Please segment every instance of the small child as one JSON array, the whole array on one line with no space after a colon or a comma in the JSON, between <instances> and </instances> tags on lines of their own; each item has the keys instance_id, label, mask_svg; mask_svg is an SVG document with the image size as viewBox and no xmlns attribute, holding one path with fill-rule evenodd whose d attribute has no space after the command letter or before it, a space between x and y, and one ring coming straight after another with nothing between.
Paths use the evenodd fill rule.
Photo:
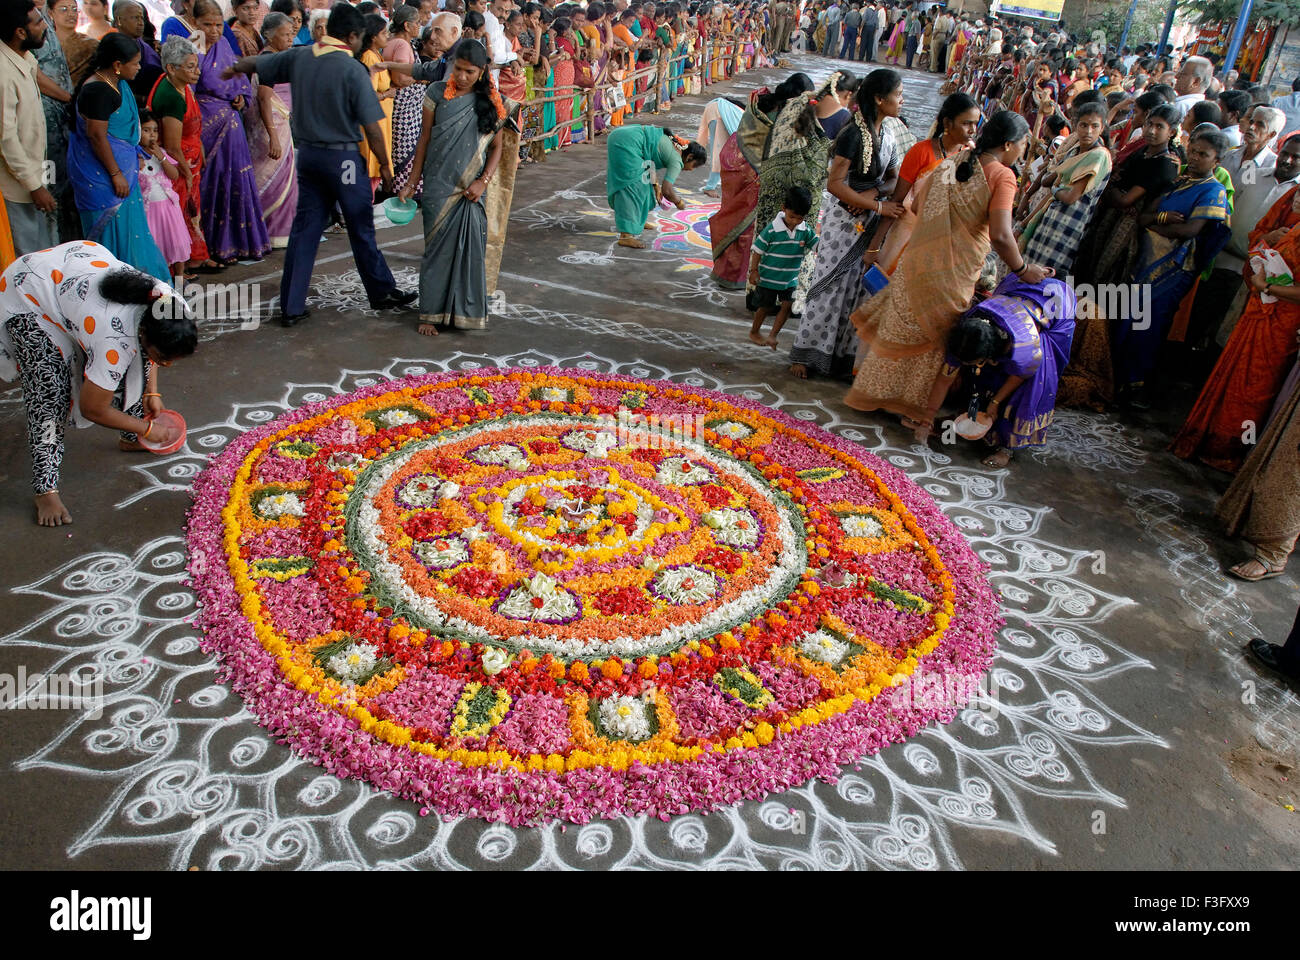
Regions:
<instances>
[{"instance_id":1,"label":"small child","mask_svg":"<svg viewBox=\"0 0 1300 960\"><path fill-rule=\"evenodd\" d=\"M168 263L173 277L184 277L186 264L191 254L191 238L184 214L171 182L179 176L175 162L162 148L159 141L159 121L151 111L141 110L140 115L140 146L147 156L141 155L139 179L149 230L160 252Z\"/></svg>"},{"instance_id":2,"label":"small child","mask_svg":"<svg viewBox=\"0 0 1300 960\"><path fill-rule=\"evenodd\" d=\"M788 190L784 200L784 209L753 241L749 280L755 287L750 303L756 309L749 339L756 344L777 348L777 336L789 317L800 271L805 255L816 247L818 238L814 230L805 220L812 206L811 194L805 186L795 185ZM766 339L761 336L760 330L769 310L779 308L771 333Z\"/></svg>"}]
</instances>

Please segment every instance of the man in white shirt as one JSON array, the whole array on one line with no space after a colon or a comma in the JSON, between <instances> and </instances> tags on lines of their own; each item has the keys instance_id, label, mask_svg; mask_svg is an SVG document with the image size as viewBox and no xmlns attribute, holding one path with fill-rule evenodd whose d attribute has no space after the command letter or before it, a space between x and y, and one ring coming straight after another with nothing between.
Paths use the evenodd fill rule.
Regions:
<instances>
[{"instance_id":1,"label":"man in white shirt","mask_svg":"<svg viewBox=\"0 0 1300 960\"><path fill-rule=\"evenodd\" d=\"M1283 137L1300 128L1300 75L1293 80L1291 94L1274 99L1271 104L1275 108L1282 110L1286 118L1282 132Z\"/></svg>"},{"instance_id":2,"label":"man in white shirt","mask_svg":"<svg viewBox=\"0 0 1300 960\"><path fill-rule=\"evenodd\" d=\"M492 64L492 73L494 80L499 76L500 68L515 58L509 40L505 37L500 17L489 8L487 0L467 0L467 11L474 11L483 15L487 32L486 45ZM508 12L509 4L503 0L493 0L493 7Z\"/></svg>"},{"instance_id":3,"label":"man in white shirt","mask_svg":"<svg viewBox=\"0 0 1300 960\"><path fill-rule=\"evenodd\" d=\"M996 20L991 20L988 41L988 48L992 50L1000 51L1001 45L1003 38L1003 31Z\"/></svg>"},{"instance_id":4,"label":"man in white shirt","mask_svg":"<svg viewBox=\"0 0 1300 960\"><path fill-rule=\"evenodd\" d=\"M55 199L47 188L46 147L47 143L44 108L37 83L38 64L31 51L40 48L46 42L47 28L38 8L31 0L5 0L9 9L4 12L4 27L9 36L0 36L0 193L6 206L16 255L20 256L53 246L55 240L51 217L56 207Z\"/></svg>"},{"instance_id":5,"label":"man in white shirt","mask_svg":"<svg viewBox=\"0 0 1300 960\"><path fill-rule=\"evenodd\" d=\"M1229 138L1230 144L1234 147L1240 146L1243 140L1240 124L1243 117L1249 112L1253 105L1251 95L1245 91L1228 89L1219 94L1217 100L1222 112L1221 132Z\"/></svg>"},{"instance_id":6,"label":"man in white shirt","mask_svg":"<svg viewBox=\"0 0 1300 960\"><path fill-rule=\"evenodd\" d=\"M1294 138L1283 146L1280 155L1269 149L1285 120L1281 110L1257 105L1243 124L1241 146L1231 149L1220 162L1231 177L1234 189L1230 240L1215 258L1210 278L1199 286L1186 341L1193 348L1205 345L1223 322L1235 325L1236 317L1228 321L1227 316L1236 294L1243 284L1242 271L1246 261L1249 235L1263 216L1300 178L1300 138Z\"/></svg>"},{"instance_id":7,"label":"man in white shirt","mask_svg":"<svg viewBox=\"0 0 1300 960\"><path fill-rule=\"evenodd\" d=\"M1177 95L1173 105L1180 111L1180 119L1185 116L1191 105L1204 99L1213 76L1213 67L1210 61L1204 57L1194 56L1187 59L1177 73L1174 86Z\"/></svg>"}]
</instances>

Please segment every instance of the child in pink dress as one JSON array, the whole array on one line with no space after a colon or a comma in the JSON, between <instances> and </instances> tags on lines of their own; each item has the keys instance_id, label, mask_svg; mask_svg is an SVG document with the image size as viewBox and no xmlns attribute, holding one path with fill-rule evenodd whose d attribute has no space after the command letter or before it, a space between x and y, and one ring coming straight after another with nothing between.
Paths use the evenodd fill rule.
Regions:
<instances>
[{"instance_id":1,"label":"child in pink dress","mask_svg":"<svg viewBox=\"0 0 1300 960\"><path fill-rule=\"evenodd\" d=\"M140 158L140 185L150 231L158 248L168 263L173 277L182 278L191 253L191 242L188 227L177 196L170 182L178 175L175 162L162 148L159 141L159 121L150 111L140 111L140 146L144 152Z\"/></svg>"}]
</instances>

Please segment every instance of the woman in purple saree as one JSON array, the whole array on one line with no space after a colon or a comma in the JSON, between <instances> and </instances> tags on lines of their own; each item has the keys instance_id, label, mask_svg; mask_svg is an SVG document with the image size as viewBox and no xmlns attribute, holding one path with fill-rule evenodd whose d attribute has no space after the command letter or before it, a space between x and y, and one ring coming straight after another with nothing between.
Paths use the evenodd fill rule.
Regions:
<instances>
[{"instance_id":1,"label":"woman in purple saree","mask_svg":"<svg viewBox=\"0 0 1300 960\"><path fill-rule=\"evenodd\" d=\"M1045 445L1047 431L1053 419L1060 374L1069 362L1077 303L1073 289L1063 281L1052 278L1030 285L1009 274L988 298L971 308L949 334L947 360L936 380L931 397L937 407L961 373L964 396L968 396L966 416L980 426L989 426L984 438L996 449L982 461L989 467L1005 467L1015 450Z\"/></svg>"},{"instance_id":2,"label":"woman in purple saree","mask_svg":"<svg viewBox=\"0 0 1300 960\"><path fill-rule=\"evenodd\" d=\"M254 93L249 77L237 74L228 80L221 77L224 70L235 62L235 54L223 37L224 23L216 0L196 0L194 15L207 40L208 50L200 57L200 77L195 89L202 116L202 141L205 157L200 193L200 223L212 258L224 264L243 259L262 259L271 247L241 112L253 101Z\"/></svg>"}]
</instances>

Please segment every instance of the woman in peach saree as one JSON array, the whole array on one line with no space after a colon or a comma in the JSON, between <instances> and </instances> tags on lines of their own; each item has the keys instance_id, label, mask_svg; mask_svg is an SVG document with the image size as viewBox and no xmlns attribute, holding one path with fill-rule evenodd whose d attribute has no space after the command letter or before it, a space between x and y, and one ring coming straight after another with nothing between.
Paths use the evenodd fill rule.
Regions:
<instances>
[{"instance_id":1,"label":"woman in peach saree","mask_svg":"<svg viewBox=\"0 0 1300 960\"><path fill-rule=\"evenodd\" d=\"M1021 279L1034 284L1050 274L1045 268L1021 262L1010 228L1010 214L1017 182L1010 168L1023 153L1030 132L1026 120L1011 111L999 111L985 123L973 150L950 157L930 174L917 197L918 222L898 266L885 289L866 300L851 318L867 351L844 402L858 411L884 410L897 414L922 442L927 436L941 398L931 402L932 388L944 362L946 337L960 315L969 308L984 261L994 243L990 233L990 218L998 218L997 252L1011 257Z\"/></svg>"}]
</instances>

